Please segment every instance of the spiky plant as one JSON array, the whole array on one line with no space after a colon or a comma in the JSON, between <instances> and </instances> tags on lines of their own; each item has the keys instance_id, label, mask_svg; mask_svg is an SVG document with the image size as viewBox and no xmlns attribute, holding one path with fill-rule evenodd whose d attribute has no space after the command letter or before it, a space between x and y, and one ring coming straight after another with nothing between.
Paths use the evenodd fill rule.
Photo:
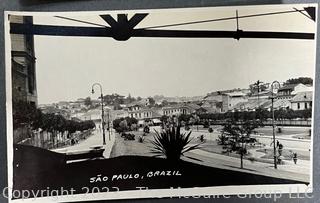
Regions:
<instances>
[{"instance_id":1,"label":"spiky plant","mask_svg":"<svg viewBox=\"0 0 320 203\"><path fill-rule=\"evenodd\" d=\"M191 132L191 131L186 134L187 133L181 133L180 131L180 127L174 128L176 127L172 127L160 133L159 132L155 130L155 133L154 140L151 141L152 145L152 149L151 152L155 154L155 157L161 157L163 156L167 158L167 160L173 161L177 161L180 160L181 156L185 156L184 154L189 151L195 150L200 148L200 144L198 144L190 146L189 145L192 140L192 138L190 138ZM191 157L186 156L186 157L191 158Z\"/></svg>"}]
</instances>

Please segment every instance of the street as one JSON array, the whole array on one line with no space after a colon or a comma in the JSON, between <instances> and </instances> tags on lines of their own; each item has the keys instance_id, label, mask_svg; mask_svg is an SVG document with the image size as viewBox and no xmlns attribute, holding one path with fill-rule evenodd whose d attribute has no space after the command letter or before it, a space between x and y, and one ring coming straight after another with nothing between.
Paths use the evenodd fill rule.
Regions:
<instances>
[{"instance_id":1,"label":"street","mask_svg":"<svg viewBox=\"0 0 320 203\"><path fill-rule=\"evenodd\" d=\"M103 154L104 158L109 158L111 153L112 148L115 140L115 133L113 132L114 131L110 132L110 141L109 138L109 132L107 131L105 132L106 136L106 145L103 145L103 140L102 131L96 128L92 135L85 140L71 146L66 147L52 150L53 151L61 153L72 152L80 151L84 150L88 150L94 147L101 146L105 149L104 153Z\"/></svg>"}]
</instances>

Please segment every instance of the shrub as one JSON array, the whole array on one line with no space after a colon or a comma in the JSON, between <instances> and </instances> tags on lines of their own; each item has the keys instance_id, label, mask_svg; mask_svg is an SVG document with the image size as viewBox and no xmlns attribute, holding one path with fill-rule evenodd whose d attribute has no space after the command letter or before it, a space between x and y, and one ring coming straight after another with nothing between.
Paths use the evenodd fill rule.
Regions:
<instances>
[{"instance_id":1,"label":"shrub","mask_svg":"<svg viewBox=\"0 0 320 203\"><path fill-rule=\"evenodd\" d=\"M208 129L209 134L210 133L214 132L213 131L213 130L210 126Z\"/></svg>"},{"instance_id":2,"label":"shrub","mask_svg":"<svg viewBox=\"0 0 320 203\"><path fill-rule=\"evenodd\" d=\"M149 126L145 126L143 130L144 133L149 133L150 131L150 127Z\"/></svg>"},{"instance_id":3,"label":"shrub","mask_svg":"<svg viewBox=\"0 0 320 203\"><path fill-rule=\"evenodd\" d=\"M187 131L191 129L190 128L187 124L185 127L186 132Z\"/></svg>"},{"instance_id":4,"label":"shrub","mask_svg":"<svg viewBox=\"0 0 320 203\"><path fill-rule=\"evenodd\" d=\"M204 128L209 128L210 126L208 121L205 121L203 125Z\"/></svg>"},{"instance_id":5,"label":"shrub","mask_svg":"<svg viewBox=\"0 0 320 203\"><path fill-rule=\"evenodd\" d=\"M188 146L192 139L190 138L191 132L191 130L188 134L184 133L180 133L180 125L176 128L173 127L160 133L156 131L153 142L152 140L151 142L153 146L151 152L157 155L154 156L157 157L164 156L170 161L176 161L180 160L181 156L184 156L184 152L185 153L192 150L200 148L200 144L195 145L191 146Z\"/></svg>"},{"instance_id":6,"label":"shrub","mask_svg":"<svg viewBox=\"0 0 320 203\"><path fill-rule=\"evenodd\" d=\"M224 145L228 144L228 141L229 139L226 135L222 134L220 136L219 134L217 141L218 145Z\"/></svg>"},{"instance_id":7,"label":"shrub","mask_svg":"<svg viewBox=\"0 0 320 203\"><path fill-rule=\"evenodd\" d=\"M132 131L137 131L138 129L138 125L136 124L132 124L130 128Z\"/></svg>"},{"instance_id":8,"label":"shrub","mask_svg":"<svg viewBox=\"0 0 320 203\"><path fill-rule=\"evenodd\" d=\"M135 135L130 133L122 133L121 136L122 138L123 136L124 140L135 140Z\"/></svg>"},{"instance_id":9,"label":"shrub","mask_svg":"<svg viewBox=\"0 0 320 203\"><path fill-rule=\"evenodd\" d=\"M248 160L252 163L256 161L254 157L248 157Z\"/></svg>"},{"instance_id":10,"label":"shrub","mask_svg":"<svg viewBox=\"0 0 320 203\"><path fill-rule=\"evenodd\" d=\"M128 117L124 118L120 118L113 120L113 127L118 133L125 132L131 130L136 130L137 128L137 119Z\"/></svg>"}]
</instances>

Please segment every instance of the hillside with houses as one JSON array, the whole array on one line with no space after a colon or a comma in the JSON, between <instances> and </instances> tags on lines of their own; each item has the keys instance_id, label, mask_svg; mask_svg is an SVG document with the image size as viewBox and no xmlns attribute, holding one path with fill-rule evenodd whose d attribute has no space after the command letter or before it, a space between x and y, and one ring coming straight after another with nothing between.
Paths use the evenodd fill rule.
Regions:
<instances>
[{"instance_id":1,"label":"hillside with houses","mask_svg":"<svg viewBox=\"0 0 320 203\"><path fill-rule=\"evenodd\" d=\"M312 107L313 88L312 81L301 78L298 80L288 80L281 83L276 92L272 93L271 83L266 83L258 81L253 84L249 84L247 89L237 88L226 90L213 91L204 96L184 97L166 97L162 95L158 95L146 98L137 97L133 97L129 94L127 97L117 94L105 95L103 99L104 105L104 109L106 113L105 118L111 124L113 120L128 117L137 119L139 124L142 125L146 122L156 124L161 123L161 117L165 116L169 117L182 115L194 115L223 114L229 112L254 112L258 109L262 109L270 112L272 107L271 96L275 95L273 106L275 110L311 111ZM68 119L93 120L97 122L101 122L101 98L94 99L88 98L81 98L75 101L62 101L57 103L45 105L39 105L39 108L45 113L52 113L62 115Z\"/></svg>"}]
</instances>

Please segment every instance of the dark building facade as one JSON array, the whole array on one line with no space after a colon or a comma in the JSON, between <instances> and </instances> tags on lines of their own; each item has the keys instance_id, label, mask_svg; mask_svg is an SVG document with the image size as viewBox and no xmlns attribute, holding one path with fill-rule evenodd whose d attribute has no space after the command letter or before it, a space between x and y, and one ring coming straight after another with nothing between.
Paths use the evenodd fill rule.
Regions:
<instances>
[{"instance_id":1,"label":"dark building facade","mask_svg":"<svg viewBox=\"0 0 320 203\"><path fill-rule=\"evenodd\" d=\"M11 34L11 50L12 74L12 97L13 101L25 101L32 104L37 105L37 99L36 76L36 60L34 50L34 39L33 35ZM10 22L15 23L28 23L33 24L33 18L28 16L15 16L11 15L9 18Z\"/></svg>"}]
</instances>

